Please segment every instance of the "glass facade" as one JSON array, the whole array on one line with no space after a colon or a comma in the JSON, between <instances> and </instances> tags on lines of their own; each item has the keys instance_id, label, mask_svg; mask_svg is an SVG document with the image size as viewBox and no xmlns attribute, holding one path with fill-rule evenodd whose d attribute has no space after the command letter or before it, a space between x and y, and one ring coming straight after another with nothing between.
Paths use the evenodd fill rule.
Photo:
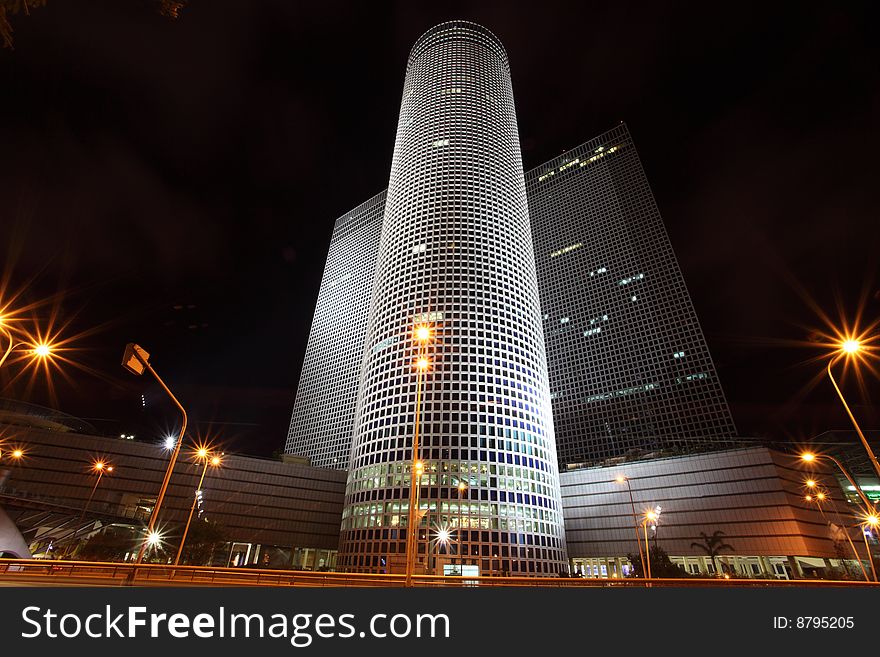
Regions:
<instances>
[{"instance_id":1,"label":"glass facade","mask_svg":"<svg viewBox=\"0 0 880 657\"><path fill-rule=\"evenodd\" d=\"M374 280L355 417L338 565L341 570L387 573L402 568L409 502L413 431L418 420L425 471L420 488L419 569L439 573L447 560L479 566L482 573L552 574L567 568L557 466L538 288L509 68L505 51L496 37L476 24L455 21L434 27L416 42L408 62ZM415 328L426 325L432 334L425 350L430 364L417 391ZM416 418L416 392L422 401ZM437 541L448 532L450 542Z\"/></svg>"},{"instance_id":2,"label":"glass facade","mask_svg":"<svg viewBox=\"0 0 880 657\"><path fill-rule=\"evenodd\" d=\"M692 450L727 447L736 430L683 279L627 126L622 124L555 159L524 173L541 302L558 455L561 463L591 463L637 451ZM366 335L366 321L350 321L345 309L355 309L355 317L366 317L371 286L362 282L374 275L384 207L384 192L338 221L342 222L365 207L357 233L335 232L324 284L346 274L337 267L358 267L359 278L335 289L331 298L322 286L303 373L316 373L301 381L290 433L297 436L299 453L309 454L317 465L344 468L348 462L356 398L354 392ZM397 338L392 336L369 347L374 353L390 347ZM345 380L345 386L333 386L335 380Z\"/></svg>"},{"instance_id":3,"label":"glass facade","mask_svg":"<svg viewBox=\"0 0 880 657\"><path fill-rule=\"evenodd\" d=\"M558 456L562 464L589 463L629 454L730 447L735 428L706 343L652 193L626 125L622 124L525 174L542 306Z\"/></svg>"},{"instance_id":4,"label":"glass facade","mask_svg":"<svg viewBox=\"0 0 880 657\"><path fill-rule=\"evenodd\" d=\"M368 315L386 195L384 191L337 219L335 224L312 324L285 448L287 454L309 457L312 466L344 470L348 468L359 376L366 332L366 319Z\"/></svg>"}]
</instances>

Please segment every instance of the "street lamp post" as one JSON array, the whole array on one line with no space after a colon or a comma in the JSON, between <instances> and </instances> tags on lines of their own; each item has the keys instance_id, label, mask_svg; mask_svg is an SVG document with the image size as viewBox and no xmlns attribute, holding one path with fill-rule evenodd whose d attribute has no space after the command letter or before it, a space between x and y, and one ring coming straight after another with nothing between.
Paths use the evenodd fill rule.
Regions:
<instances>
[{"instance_id":1,"label":"street lamp post","mask_svg":"<svg viewBox=\"0 0 880 657\"><path fill-rule=\"evenodd\" d=\"M149 363L149 354L140 346L130 342L125 349L122 365L131 372L137 375L142 375L145 369L150 372L181 412L183 420L177 441L172 452L166 472L155 504L151 513L147 529L146 540L141 541L136 561L137 565L142 563L147 546L158 535L155 529L157 518L182 445L187 423L187 415L184 408Z\"/></svg>"},{"instance_id":2,"label":"street lamp post","mask_svg":"<svg viewBox=\"0 0 880 657\"><path fill-rule=\"evenodd\" d=\"M848 355L855 355L863 348L859 341L854 339L847 339L841 344L840 351L837 355L830 359L827 366L827 373L851 421L875 471L880 478L880 465L864 434L861 429L843 395L832 373L832 365L841 358Z\"/></svg>"},{"instance_id":3,"label":"street lamp post","mask_svg":"<svg viewBox=\"0 0 880 657\"><path fill-rule=\"evenodd\" d=\"M877 565L875 564L868 540L868 531L865 531L870 527L873 531L878 531L880 528L880 517L872 513L867 513L863 522L860 526L866 548L868 559L872 569L874 582L878 581Z\"/></svg>"},{"instance_id":4,"label":"street lamp post","mask_svg":"<svg viewBox=\"0 0 880 657\"><path fill-rule=\"evenodd\" d=\"M658 516L653 510L647 510L642 525L644 531L645 551L646 557L645 561L646 567L645 571L648 580L652 579L651 571L650 554L647 530L648 521L656 521Z\"/></svg>"},{"instance_id":5,"label":"street lamp post","mask_svg":"<svg viewBox=\"0 0 880 657\"><path fill-rule=\"evenodd\" d=\"M97 488L105 472L109 473L113 471L113 466L108 465L103 461L98 460L92 465L92 470L97 473L97 478L89 496L83 508L79 518L79 523L83 520L87 510L91 503Z\"/></svg>"},{"instance_id":6,"label":"street lamp post","mask_svg":"<svg viewBox=\"0 0 880 657\"><path fill-rule=\"evenodd\" d=\"M405 586L411 587L415 565L418 533L418 525L421 519L417 507L419 503L420 481L424 466L420 460L419 443L419 434L421 403L421 391L424 374L428 369L430 363L424 352L424 348L431 336L431 330L426 326L418 326L414 332L414 336L419 345L417 358L415 364L417 377L416 382L416 402L414 428L412 447L412 464L410 476L410 488L407 531L406 565Z\"/></svg>"},{"instance_id":7,"label":"street lamp post","mask_svg":"<svg viewBox=\"0 0 880 657\"><path fill-rule=\"evenodd\" d=\"M866 581L870 581L860 557L850 536L847 528L840 517L836 507L832 507L835 511L841 530L844 534L849 544ZM819 491L815 496L811 495L807 495L804 499L808 502L815 501L824 520L829 522L822 506L822 502L828 497L823 492ZM816 482L812 480L808 480L805 485L812 490L817 486Z\"/></svg>"},{"instance_id":8,"label":"street lamp post","mask_svg":"<svg viewBox=\"0 0 880 657\"><path fill-rule=\"evenodd\" d=\"M620 475L615 479L619 483L625 483L628 490L630 499L635 532L640 558L643 564L645 563L645 556L644 556L641 544L641 539L639 535L638 528L639 523L637 519L637 514L635 509L634 500L629 478L624 475ZM645 572L643 568L643 577L646 577Z\"/></svg>"},{"instance_id":9,"label":"street lamp post","mask_svg":"<svg viewBox=\"0 0 880 657\"><path fill-rule=\"evenodd\" d=\"M463 494L468 488L468 484L460 480L457 486L458 494L458 499L459 503L458 508L458 539L457 554L460 566L464 566L462 553L463 545L463 527L462 523L463 519L462 512L462 506Z\"/></svg>"},{"instance_id":10,"label":"street lamp post","mask_svg":"<svg viewBox=\"0 0 880 657\"><path fill-rule=\"evenodd\" d=\"M197 450L197 457L204 462L204 465L200 479L193 497L193 501L173 565L178 566L182 553L197 502L202 491L202 487L208 468L209 464L214 467L220 467L221 461L219 456L211 456L206 448L202 447Z\"/></svg>"}]
</instances>

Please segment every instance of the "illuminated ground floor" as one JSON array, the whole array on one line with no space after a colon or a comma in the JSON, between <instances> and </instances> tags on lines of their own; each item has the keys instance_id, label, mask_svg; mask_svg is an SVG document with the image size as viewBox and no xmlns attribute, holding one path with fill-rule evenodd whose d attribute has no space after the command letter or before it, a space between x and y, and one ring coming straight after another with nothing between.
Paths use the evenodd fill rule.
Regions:
<instances>
[{"instance_id":1,"label":"illuminated ground floor","mask_svg":"<svg viewBox=\"0 0 880 657\"><path fill-rule=\"evenodd\" d=\"M807 578L833 578L864 579L865 572L871 578L871 566L864 560L861 568L855 560L810 557L723 555L713 559L703 556L670 556L670 561L682 569L684 575L710 577L727 575L732 577L751 578L796 579ZM605 579L631 576L635 567L627 557L576 558L571 560L572 573L580 577Z\"/></svg>"}]
</instances>

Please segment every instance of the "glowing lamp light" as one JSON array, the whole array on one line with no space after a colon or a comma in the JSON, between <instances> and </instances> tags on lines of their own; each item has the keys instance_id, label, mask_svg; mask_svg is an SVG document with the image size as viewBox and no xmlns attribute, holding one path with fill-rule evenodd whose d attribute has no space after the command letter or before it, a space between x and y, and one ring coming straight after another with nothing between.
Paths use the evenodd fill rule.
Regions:
<instances>
[{"instance_id":1,"label":"glowing lamp light","mask_svg":"<svg viewBox=\"0 0 880 657\"><path fill-rule=\"evenodd\" d=\"M462 492L466 490L468 486L465 482L459 482L458 485L458 489L461 493Z\"/></svg>"},{"instance_id":2,"label":"glowing lamp light","mask_svg":"<svg viewBox=\"0 0 880 657\"><path fill-rule=\"evenodd\" d=\"M149 547L154 548L158 546L162 543L162 535L158 532L154 530L154 531L149 532L146 538L146 543Z\"/></svg>"},{"instance_id":3,"label":"glowing lamp light","mask_svg":"<svg viewBox=\"0 0 880 657\"><path fill-rule=\"evenodd\" d=\"M872 514L865 517L865 523L870 526L876 528L880 523L880 516L874 515L876 514Z\"/></svg>"},{"instance_id":4,"label":"glowing lamp light","mask_svg":"<svg viewBox=\"0 0 880 657\"><path fill-rule=\"evenodd\" d=\"M853 339L847 339L842 343L841 347L844 352L848 354L852 354L858 352L861 347L860 341Z\"/></svg>"},{"instance_id":5,"label":"glowing lamp light","mask_svg":"<svg viewBox=\"0 0 880 657\"><path fill-rule=\"evenodd\" d=\"M805 452L800 455L800 457L803 461L807 462L811 462L815 460L816 458L815 454L809 453L810 452Z\"/></svg>"},{"instance_id":6,"label":"glowing lamp light","mask_svg":"<svg viewBox=\"0 0 880 657\"><path fill-rule=\"evenodd\" d=\"M51 355L51 347L47 344L43 343L35 346L33 350L34 355L43 358L47 357Z\"/></svg>"},{"instance_id":7,"label":"glowing lamp light","mask_svg":"<svg viewBox=\"0 0 880 657\"><path fill-rule=\"evenodd\" d=\"M616 478L616 482L621 484L626 483L627 479L627 477L623 475L618 475Z\"/></svg>"},{"instance_id":8,"label":"glowing lamp light","mask_svg":"<svg viewBox=\"0 0 880 657\"><path fill-rule=\"evenodd\" d=\"M105 463L101 461L96 461L98 462L95 462L93 468L97 471L103 471L105 467Z\"/></svg>"},{"instance_id":9,"label":"glowing lamp light","mask_svg":"<svg viewBox=\"0 0 880 657\"><path fill-rule=\"evenodd\" d=\"M424 357L419 357L416 362L416 366L418 370L423 371L427 370L429 363L428 359Z\"/></svg>"},{"instance_id":10,"label":"glowing lamp light","mask_svg":"<svg viewBox=\"0 0 880 657\"><path fill-rule=\"evenodd\" d=\"M826 498L825 494L821 492L819 492L816 497L818 501L824 501Z\"/></svg>"},{"instance_id":11,"label":"glowing lamp light","mask_svg":"<svg viewBox=\"0 0 880 657\"><path fill-rule=\"evenodd\" d=\"M113 466L109 466L105 469L107 469L107 472L112 472L114 470Z\"/></svg>"},{"instance_id":12,"label":"glowing lamp light","mask_svg":"<svg viewBox=\"0 0 880 657\"><path fill-rule=\"evenodd\" d=\"M175 447L176 443L176 439L172 436L167 436L164 441L164 448L167 450L171 450Z\"/></svg>"},{"instance_id":13,"label":"glowing lamp light","mask_svg":"<svg viewBox=\"0 0 880 657\"><path fill-rule=\"evenodd\" d=\"M207 458L208 454L208 450L204 447L199 447L201 448L198 448L196 453L198 457L198 458L203 459Z\"/></svg>"},{"instance_id":14,"label":"glowing lamp light","mask_svg":"<svg viewBox=\"0 0 880 657\"><path fill-rule=\"evenodd\" d=\"M811 502L813 498L811 495L807 495L806 497L805 495L805 501L810 502Z\"/></svg>"},{"instance_id":15,"label":"glowing lamp light","mask_svg":"<svg viewBox=\"0 0 880 657\"><path fill-rule=\"evenodd\" d=\"M805 481L805 485L809 488L813 488L817 485L815 480L809 479Z\"/></svg>"},{"instance_id":16,"label":"glowing lamp light","mask_svg":"<svg viewBox=\"0 0 880 657\"><path fill-rule=\"evenodd\" d=\"M431 336L431 332L429 328L425 326L421 326L415 329L415 336L418 341L423 342L428 340Z\"/></svg>"},{"instance_id":17,"label":"glowing lamp light","mask_svg":"<svg viewBox=\"0 0 880 657\"><path fill-rule=\"evenodd\" d=\"M216 467L220 465L221 464L221 460L219 456L213 456L210 462L212 466Z\"/></svg>"},{"instance_id":18,"label":"glowing lamp light","mask_svg":"<svg viewBox=\"0 0 880 657\"><path fill-rule=\"evenodd\" d=\"M24 455L24 453L22 449L14 449L11 453L12 458L17 460L22 458Z\"/></svg>"},{"instance_id":19,"label":"glowing lamp light","mask_svg":"<svg viewBox=\"0 0 880 657\"><path fill-rule=\"evenodd\" d=\"M450 534L449 530L445 529L440 529L437 533L437 539L439 543L444 544L448 543L450 539Z\"/></svg>"}]
</instances>

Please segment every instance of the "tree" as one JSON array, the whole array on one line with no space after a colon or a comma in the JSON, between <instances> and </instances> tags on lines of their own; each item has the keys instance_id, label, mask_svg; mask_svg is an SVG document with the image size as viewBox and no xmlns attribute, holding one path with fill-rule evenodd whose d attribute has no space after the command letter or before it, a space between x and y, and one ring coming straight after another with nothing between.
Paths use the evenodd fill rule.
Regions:
<instances>
[{"instance_id":1,"label":"tree","mask_svg":"<svg viewBox=\"0 0 880 657\"><path fill-rule=\"evenodd\" d=\"M692 576L683 568L672 562L665 550L655 544L650 549L650 561L652 578L684 578ZM645 571L642 561L642 556L629 554L628 558L633 565L632 577L643 577Z\"/></svg>"},{"instance_id":2,"label":"tree","mask_svg":"<svg viewBox=\"0 0 880 657\"><path fill-rule=\"evenodd\" d=\"M72 556L79 560L109 562L122 561L127 553L131 553L136 548L137 534L128 528L111 526L93 535L75 549Z\"/></svg>"},{"instance_id":3,"label":"tree","mask_svg":"<svg viewBox=\"0 0 880 657\"><path fill-rule=\"evenodd\" d=\"M8 19L8 15L22 13L28 16L30 8L40 7L46 5L46 0L0 0L0 38L5 48L13 49L13 29Z\"/></svg>"},{"instance_id":4,"label":"tree","mask_svg":"<svg viewBox=\"0 0 880 657\"><path fill-rule=\"evenodd\" d=\"M196 565L210 565L216 551L219 547L228 542L228 537L225 529L220 523L207 520L194 520L191 525L183 551L181 560L181 564Z\"/></svg>"},{"instance_id":5,"label":"tree","mask_svg":"<svg viewBox=\"0 0 880 657\"><path fill-rule=\"evenodd\" d=\"M19 14L30 15L30 9L46 6L47 0L0 0L0 40L5 48L13 49L13 35L14 31L8 17ZM179 18L181 11L186 7L188 0L155 0L158 4L158 11L162 16L174 20Z\"/></svg>"},{"instance_id":6,"label":"tree","mask_svg":"<svg viewBox=\"0 0 880 657\"><path fill-rule=\"evenodd\" d=\"M716 573L722 573L716 560L716 558L722 550L726 550L735 551L732 545L725 543L721 537L725 535L722 530L716 530L710 537L704 532L700 532L700 535L703 539L703 543L693 542L691 547L702 549L711 560L715 569Z\"/></svg>"}]
</instances>

